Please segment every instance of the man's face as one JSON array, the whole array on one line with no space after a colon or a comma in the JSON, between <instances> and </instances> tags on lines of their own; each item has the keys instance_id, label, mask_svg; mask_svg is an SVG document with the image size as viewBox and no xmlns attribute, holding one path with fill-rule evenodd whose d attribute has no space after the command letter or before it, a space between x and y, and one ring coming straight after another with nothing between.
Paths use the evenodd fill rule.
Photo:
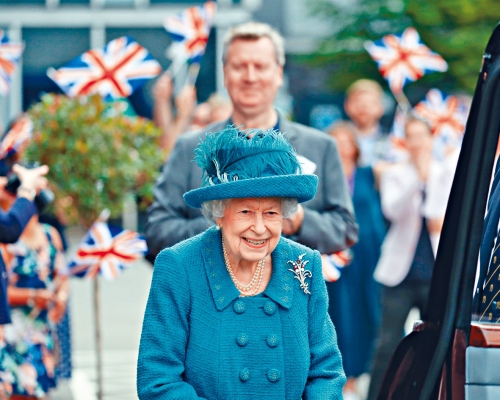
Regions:
<instances>
[{"instance_id":1,"label":"man's face","mask_svg":"<svg viewBox=\"0 0 500 400\"><path fill-rule=\"evenodd\" d=\"M281 87L283 79L283 68L278 65L274 45L268 37L264 37L257 39L236 39L229 45L224 71L224 82L236 111L253 114L267 111L272 108L277 91Z\"/></svg>"},{"instance_id":2,"label":"man's face","mask_svg":"<svg viewBox=\"0 0 500 400\"><path fill-rule=\"evenodd\" d=\"M356 91L349 95L345 103L345 110L347 114L354 123L359 128L369 127L378 123L384 112L384 109L380 95L371 91Z\"/></svg>"}]
</instances>

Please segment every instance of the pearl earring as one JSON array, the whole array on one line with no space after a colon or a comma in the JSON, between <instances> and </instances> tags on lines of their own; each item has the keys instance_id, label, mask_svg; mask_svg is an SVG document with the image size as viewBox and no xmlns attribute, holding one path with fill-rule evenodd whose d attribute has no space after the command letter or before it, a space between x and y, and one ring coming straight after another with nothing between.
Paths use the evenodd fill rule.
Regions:
<instances>
[{"instance_id":1,"label":"pearl earring","mask_svg":"<svg viewBox=\"0 0 500 400\"><path fill-rule=\"evenodd\" d=\"M216 225L216 230L221 230L221 227L218 225Z\"/></svg>"}]
</instances>

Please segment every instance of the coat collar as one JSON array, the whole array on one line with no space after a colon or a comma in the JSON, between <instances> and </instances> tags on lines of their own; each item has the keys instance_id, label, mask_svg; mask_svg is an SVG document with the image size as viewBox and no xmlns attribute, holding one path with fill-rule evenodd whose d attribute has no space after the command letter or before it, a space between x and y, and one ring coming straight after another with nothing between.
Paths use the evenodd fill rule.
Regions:
<instances>
[{"instance_id":1,"label":"coat collar","mask_svg":"<svg viewBox=\"0 0 500 400\"><path fill-rule=\"evenodd\" d=\"M240 293L233 283L225 266L222 250L221 232L212 227L207 230L202 238L202 252L210 289L216 307L220 312L238 298ZM281 238L272 254L273 269L271 278L266 289L263 294L288 310L292 306L293 293L295 290L300 289L298 284L295 286L293 281L294 273L288 270L293 267L287 261L295 259L290 245L286 239Z\"/></svg>"}]
</instances>

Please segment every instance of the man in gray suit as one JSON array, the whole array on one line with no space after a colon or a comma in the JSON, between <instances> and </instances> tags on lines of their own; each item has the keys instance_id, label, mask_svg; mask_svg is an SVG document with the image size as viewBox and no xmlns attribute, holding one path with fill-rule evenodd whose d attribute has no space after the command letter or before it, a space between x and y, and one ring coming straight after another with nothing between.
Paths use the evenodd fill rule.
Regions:
<instances>
[{"instance_id":1,"label":"man in gray suit","mask_svg":"<svg viewBox=\"0 0 500 400\"><path fill-rule=\"evenodd\" d=\"M234 107L233 115L229 120L210 125L202 131L187 133L179 137L158 181L154 192L155 200L148 212L148 221L145 233L151 253L156 254L163 249L206 230L211 224L202 215L200 211L189 207L184 203L182 195L188 191L201 186L201 169L192 160L194 156L193 150L207 132L216 132L232 124L245 128L267 129L273 128L285 133L299 156L304 173L315 173L319 178L319 185L316 197L299 208L293 217L283 222L283 234L298 242L328 254L350 247L357 241L357 229L351 200L341 166L335 142L326 134L316 130L287 120L278 114L273 105L276 94L282 83L285 59L283 38L269 26L265 24L251 22L231 28L224 41L224 82Z\"/></svg>"}]
</instances>

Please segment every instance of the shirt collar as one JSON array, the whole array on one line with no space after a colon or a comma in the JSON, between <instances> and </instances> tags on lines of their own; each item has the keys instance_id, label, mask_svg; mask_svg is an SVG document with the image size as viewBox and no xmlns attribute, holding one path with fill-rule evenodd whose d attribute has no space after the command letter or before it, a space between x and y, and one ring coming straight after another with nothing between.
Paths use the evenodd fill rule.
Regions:
<instances>
[{"instance_id":1,"label":"shirt collar","mask_svg":"<svg viewBox=\"0 0 500 400\"><path fill-rule=\"evenodd\" d=\"M211 292L216 307L220 312L224 309L239 297L240 293L231 279L225 265L222 249L221 232L212 227L207 230L203 237L202 251L204 262ZM285 239L281 238L277 246L272 254L273 269L270 281L266 289L263 294L288 310L292 306L293 290L293 281L294 273L287 270L294 267L287 263L294 258L289 244Z\"/></svg>"},{"instance_id":2,"label":"shirt collar","mask_svg":"<svg viewBox=\"0 0 500 400\"><path fill-rule=\"evenodd\" d=\"M279 131L280 127L280 119L281 117L278 111L278 116L276 124L271 128L274 130ZM231 117L227 120L227 124L225 125L234 125L234 123L232 119L232 117ZM242 128L245 129L245 127L246 126L242 125Z\"/></svg>"}]
</instances>

